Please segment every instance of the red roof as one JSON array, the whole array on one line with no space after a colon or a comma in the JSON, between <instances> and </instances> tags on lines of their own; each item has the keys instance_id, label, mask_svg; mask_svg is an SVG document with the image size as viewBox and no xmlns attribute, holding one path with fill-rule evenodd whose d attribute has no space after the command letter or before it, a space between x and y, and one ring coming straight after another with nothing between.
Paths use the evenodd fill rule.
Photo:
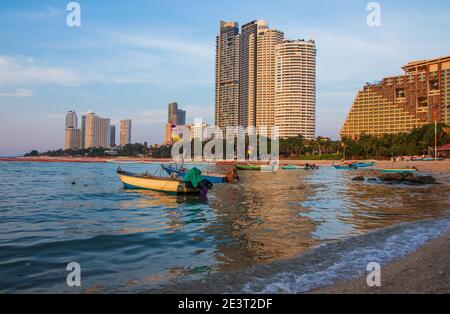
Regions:
<instances>
[{"instance_id":1,"label":"red roof","mask_svg":"<svg viewBox=\"0 0 450 314\"><path fill-rule=\"evenodd\" d=\"M443 146L438 148L438 151L450 151L450 143L447 144Z\"/></svg>"}]
</instances>

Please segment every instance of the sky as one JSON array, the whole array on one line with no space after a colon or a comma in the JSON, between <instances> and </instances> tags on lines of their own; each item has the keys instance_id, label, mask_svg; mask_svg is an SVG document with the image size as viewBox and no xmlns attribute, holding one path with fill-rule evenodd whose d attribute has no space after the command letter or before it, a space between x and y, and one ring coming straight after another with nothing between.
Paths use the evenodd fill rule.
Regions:
<instances>
[{"instance_id":1,"label":"sky","mask_svg":"<svg viewBox=\"0 0 450 314\"><path fill-rule=\"evenodd\" d=\"M189 0L77 1L81 8L81 27L69 27L66 22L68 1L2 0L0 4L0 156L17 155L36 149L40 151L62 148L64 144L64 115L69 110L75 110L79 116L91 110L103 117L112 118L112 124L118 125L121 119L130 118L133 122L132 142L162 143L168 103L176 100L187 113L187 123L198 117L209 123L214 122L214 72L215 42L220 20L236 21L241 25L255 19L265 19L271 28L283 31L288 39L314 39L317 47L317 135L336 138L356 94L365 83L380 80L385 76L401 74L403 65L411 61L450 55L450 1L377 1L381 6L381 25L377 27L367 25L367 6L370 1L352 0L339 1L263 0Z\"/></svg>"}]
</instances>

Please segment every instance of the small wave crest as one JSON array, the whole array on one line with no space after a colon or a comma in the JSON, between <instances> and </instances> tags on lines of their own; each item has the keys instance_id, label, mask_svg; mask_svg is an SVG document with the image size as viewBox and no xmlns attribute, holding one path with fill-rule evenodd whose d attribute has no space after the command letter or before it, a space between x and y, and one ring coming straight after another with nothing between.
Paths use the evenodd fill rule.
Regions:
<instances>
[{"instance_id":1,"label":"small wave crest","mask_svg":"<svg viewBox=\"0 0 450 314\"><path fill-rule=\"evenodd\" d=\"M382 265L414 252L418 247L450 230L450 217L440 219L404 224L382 230L378 230L368 234L351 238L341 241L324 244L316 248L292 261L283 263L289 263L289 271L282 271L264 278L256 278L247 283L242 287L241 292L246 293L302 293L320 287L332 284L342 280L348 280L364 273L369 262L376 262Z\"/></svg>"}]
</instances>

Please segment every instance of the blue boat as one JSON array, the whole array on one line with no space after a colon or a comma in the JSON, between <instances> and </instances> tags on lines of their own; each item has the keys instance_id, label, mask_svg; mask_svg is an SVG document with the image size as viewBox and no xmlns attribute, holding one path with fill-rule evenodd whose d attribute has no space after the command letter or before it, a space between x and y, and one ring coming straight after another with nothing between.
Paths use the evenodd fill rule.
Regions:
<instances>
[{"instance_id":1,"label":"blue boat","mask_svg":"<svg viewBox=\"0 0 450 314\"><path fill-rule=\"evenodd\" d=\"M360 163L353 163L352 166L354 166L358 168L369 167L371 167L375 165L375 163L374 162L366 163L362 162L358 162Z\"/></svg>"},{"instance_id":2,"label":"blue boat","mask_svg":"<svg viewBox=\"0 0 450 314\"><path fill-rule=\"evenodd\" d=\"M417 172L417 169L413 168L407 168L403 169L381 169L379 170L383 173L410 173Z\"/></svg>"},{"instance_id":3,"label":"blue boat","mask_svg":"<svg viewBox=\"0 0 450 314\"><path fill-rule=\"evenodd\" d=\"M209 181L212 183L222 183L226 182L226 175L222 174L205 171L201 170L201 177L202 181L204 179ZM176 167L169 165L161 164L161 167L171 176L175 174L178 177L184 178L188 170L188 169L183 168L177 169Z\"/></svg>"},{"instance_id":4,"label":"blue boat","mask_svg":"<svg viewBox=\"0 0 450 314\"><path fill-rule=\"evenodd\" d=\"M360 162L358 163L354 163L339 165L334 165L332 166L336 169L347 170L353 170L361 168L370 167L374 166L376 164L373 162L368 163Z\"/></svg>"}]
</instances>

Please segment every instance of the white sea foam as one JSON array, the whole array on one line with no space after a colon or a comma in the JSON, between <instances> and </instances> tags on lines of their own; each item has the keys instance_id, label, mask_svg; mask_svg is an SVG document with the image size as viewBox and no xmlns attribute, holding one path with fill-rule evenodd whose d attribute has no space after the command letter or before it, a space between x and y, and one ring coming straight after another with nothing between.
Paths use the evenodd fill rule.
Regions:
<instances>
[{"instance_id":1,"label":"white sea foam","mask_svg":"<svg viewBox=\"0 0 450 314\"><path fill-rule=\"evenodd\" d=\"M244 285L242 292L247 293L301 293L342 280L347 280L365 273L367 264L371 262L377 262L382 265L413 252L420 246L450 230L450 217L440 219L406 224L383 230L376 231L370 234L349 239L336 243L330 243L314 249L306 256L302 256L297 260L305 259L307 260L299 263L293 262L294 267L290 267L290 271L277 273L267 278L260 278ZM308 260L318 260L322 261L310 266ZM299 267L295 268L298 263Z\"/></svg>"}]
</instances>

